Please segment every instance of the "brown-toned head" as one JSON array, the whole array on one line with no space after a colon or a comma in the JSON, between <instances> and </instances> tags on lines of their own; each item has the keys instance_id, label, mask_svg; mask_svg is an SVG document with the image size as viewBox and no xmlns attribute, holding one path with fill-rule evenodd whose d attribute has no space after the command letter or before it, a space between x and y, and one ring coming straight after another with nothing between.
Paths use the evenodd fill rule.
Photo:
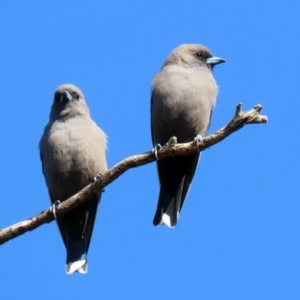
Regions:
<instances>
[{"instance_id":1,"label":"brown-toned head","mask_svg":"<svg viewBox=\"0 0 300 300\"><path fill-rule=\"evenodd\" d=\"M191 67L195 68L200 67L205 67L211 70L213 66L220 63L225 62L225 60L221 58L213 56L209 49L208 49L202 45L198 44L184 44L174 49L168 57L163 66L163 67L171 65L179 65L187 67Z\"/></svg>"},{"instance_id":2,"label":"brown-toned head","mask_svg":"<svg viewBox=\"0 0 300 300\"><path fill-rule=\"evenodd\" d=\"M79 115L85 115L89 116L89 110L86 104L84 96L82 92L79 88L74 85L70 84L65 84L60 86L55 90L53 102L50 115L50 119L56 119L62 117L66 118L69 117L73 117Z\"/></svg>"}]
</instances>

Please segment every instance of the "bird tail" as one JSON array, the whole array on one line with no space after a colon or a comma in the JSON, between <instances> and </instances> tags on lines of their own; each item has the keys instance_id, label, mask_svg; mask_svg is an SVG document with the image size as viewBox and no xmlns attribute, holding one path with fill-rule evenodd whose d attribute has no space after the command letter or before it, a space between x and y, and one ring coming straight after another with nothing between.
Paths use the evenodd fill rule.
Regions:
<instances>
[{"instance_id":1,"label":"bird tail","mask_svg":"<svg viewBox=\"0 0 300 300\"><path fill-rule=\"evenodd\" d=\"M100 198L101 194L94 197L82 205L74 209L65 215L57 219L57 223L67 251L66 267L65 268L67 274L71 274L77 272L83 274L87 273L88 269L87 258L87 253L89 248L97 211L98 205Z\"/></svg>"},{"instance_id":2,"label":"bird tail","mask_svg":"<svg viewBox=\"0 0 300 300\"><path fill-rule=\"evenodd\" d=\"M71 274L75 272L78 272L82 274L86 274L88 270L86 247L85 239L83 238L79 240L76 240L71 238L68 242L67 258L66 263L66 267L65 269L67 274Z\"/></svg>"},{"instance_id":3,"label":"bird tail","mask_svg":"<svg viewBox=\"0 0 300 300\"><path fill-rule=\"evenodd\" d=\"M177 224L179 217L180 212L183 193L183 189L185 181L185 175L177 188L173 192L167 191L162 187L161 188L158 203L157 210L153 222L155 226L163 225L164 224L173 229Z\"/></svg>"}]
</instances>

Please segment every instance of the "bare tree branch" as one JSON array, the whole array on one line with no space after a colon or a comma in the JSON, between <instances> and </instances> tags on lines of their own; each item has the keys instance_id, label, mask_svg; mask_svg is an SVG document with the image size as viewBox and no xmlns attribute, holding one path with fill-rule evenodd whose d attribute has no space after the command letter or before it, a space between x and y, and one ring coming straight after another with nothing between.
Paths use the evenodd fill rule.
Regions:
<instances>
[{"instance_id":1,"label":"bare tree branch","mask_svg":"<svg viewBox=\"0 0 300 300\"><path fill-rule=\"evenodd\" d=\"M259 115L262 109L262 105L257 105L252 109L246 112L242 112L242 104L238 103L235 114L232 120L224 127L202 140L201 144L197 146L195 142L191 142L182 144L177 144L177 137L172 137L169 142L157 151L157 159L163 159L169 157L187 155L194 153L198 151L202 151L218 143L234 132L240 129L247 124L252 124L267 123L268 119L266 116ZM57 217L61 216L78 206L84 203L89 196L101 190L112 182L129 169L147 164L156 160L153 150L142 154L135 155L125 159L100 176L96 177L95 181L90 184L73 196L59 204L56 210ZM46 209L39 214L26 220L0 230L0 245L1 245L14 238L27 232L35 229L43 224L52 222L55 219L53 214L50 209Z\"/></svg>"}]
</instances>

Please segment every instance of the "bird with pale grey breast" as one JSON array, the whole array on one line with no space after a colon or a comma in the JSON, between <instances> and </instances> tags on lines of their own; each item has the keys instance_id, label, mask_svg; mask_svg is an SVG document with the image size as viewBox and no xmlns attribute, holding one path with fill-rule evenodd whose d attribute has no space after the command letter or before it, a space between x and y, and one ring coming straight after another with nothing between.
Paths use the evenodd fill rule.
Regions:
<instances>
[{"instance_id":1,"label":"bird with pale grey breast","mask_svg":"<svg viewBox=\"0 0 300 300\"><path fill-rule=\"evenodd\" d=\"M69 84L65 84L56 89L48 123L45 128L39 144L40 148L40 155L42 163L42 168L52 204L56 205L57 201L64 201L78 192L93 181L97 175L107 171L106 154L106 135L90 117L90 113L83 94L80 89L73 85ZM91 239L99 202L101 197L101 192L91 196L83 205L79 206L57 219L57 223L65 246L67 251L66 266L66 273L70 274L75 272L86 273L88 269L87 260L87 255Z\"/></svg>"},{"instance_id":2,"label":"bird with pale grey breast","mask_svg":"<svg viewBox=\"0 0 300 300\"><path fill-rule=\"evenodd\" d=\"M212 73L213 66L226 61L223 59L215 56L204 46L197 44L184 44L173 50L167 58L160 71L154 78L152 85L151 108L151 125L152 141L155 147L166 144L171 137L176 136L178 144L193 141L198 144L201 142L201 138L206 135L210 124L212 114L212 110L216 100L218 88ZM200 153L187 156L181 156L158 160L157 163L158 174L160 185L160 190L156 213L153 222L155 226L165 224L169 227L175 227L178 221L179 215L192 182L200 155Z\"/></svg>"}]
</instances>

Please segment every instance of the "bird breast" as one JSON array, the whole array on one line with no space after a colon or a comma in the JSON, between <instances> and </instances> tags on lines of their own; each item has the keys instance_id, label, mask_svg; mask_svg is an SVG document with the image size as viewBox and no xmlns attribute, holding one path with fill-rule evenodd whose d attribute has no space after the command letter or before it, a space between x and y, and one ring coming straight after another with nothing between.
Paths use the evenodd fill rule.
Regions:
<instances>
[{"instance_id":1,"label":"bird breast","mask_svg":"<svg viewBox=\"0 0 300 300\"><path fill-rule=\"evenodd\" d=\"M106 137L103 131L89 118L77 118L69 118L65 122L59 121L55 121L51 126L47 138L43 139L41 143L41 150L43 150L43 168L49 190L57 191L57 194L61 195L70 196L91 182L97 174L105 172L107 168L105 157L106 145ZM69 186L68 195L65 195L65 186ZM72 187L70 190L70 183Z\"/></svg>"},{"instance_id":2,"label":"bird breast","mask_svg":"<svg viewBox=\"0 0 300 300\"><path fill-rule=\"evenodd\" d=\"M165 143L173 134L177 137L179 142L185 142L190 141L198 134L205 135L209 124L210 114L215 102L217 91L217 85L211 73L206 70L191 69L175 66L170 66L163 69L154 79L152 87L152 115L156 119L152 119L152 124L157 127L155 132L161 132L162 143Z\"/></svg>"}]
</instances>

